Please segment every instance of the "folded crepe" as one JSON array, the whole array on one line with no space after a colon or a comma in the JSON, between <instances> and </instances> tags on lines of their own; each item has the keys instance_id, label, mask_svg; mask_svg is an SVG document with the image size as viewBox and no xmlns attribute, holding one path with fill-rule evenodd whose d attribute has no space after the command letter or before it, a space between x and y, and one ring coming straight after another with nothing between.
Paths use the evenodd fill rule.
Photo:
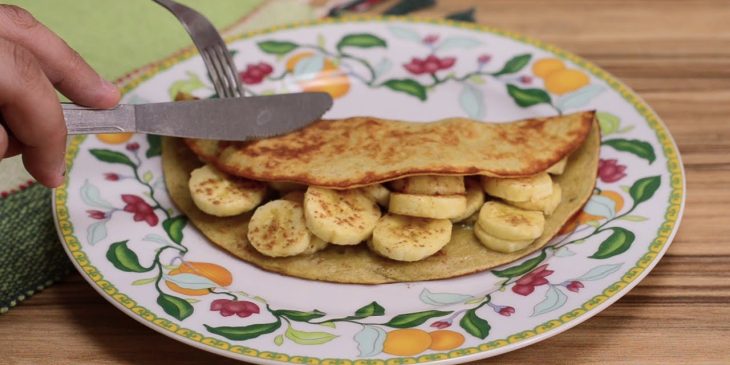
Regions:
<instances>
[{"instance_id":1,"label":"folded crepe","mask_svg":"<svg viewBox=\"0 0 730 365\"><path fill-rule=\"evenodd\" d=\"M174 203L207 238L234 255L263 269L300 278L343 283L373 284L442 279L478 272L511 262L542 248L590 198L595 185L600 145L600 131L593 111L556 117L538 118L508 123L485 123L456 118L429 123L409 123L366 117L319 121L301 130L282 136L251 142L237 143L167 138L163 139L163 168L168 191ZM505 178L531 176L544 171L566 157L568 161L563 174L552 177L562 188L562 200L555 212L546 218L543 234L525 249L511 253L501 253L487 249L475 237L469 224L455 224L450 242L438 253L417 262L400 262L381 257L362 244L355 246L330 245L325 249L310 255L275 258L262 255L247 240L247 225L252 213L223 218L211 216L199 210L193 202L187 184L191 172L205 161L230 174L260 181L284 181L338 189L348 189L416 175L482 175Z\"/></svg>"}]
</instances>

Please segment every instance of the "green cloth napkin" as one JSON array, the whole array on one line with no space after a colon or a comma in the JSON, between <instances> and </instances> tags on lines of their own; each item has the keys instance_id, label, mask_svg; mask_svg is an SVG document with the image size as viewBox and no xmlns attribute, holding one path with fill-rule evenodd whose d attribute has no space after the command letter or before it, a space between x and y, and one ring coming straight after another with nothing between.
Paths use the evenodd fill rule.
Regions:
<instances>
[{"instance_id":1,"label":"green cloth napkin","mask_svg":"<svg viewBox=\"0 0 730 365\"><path fill-rule=\"evenodd\" d=\"M164 9L150 0L25 0L5 1L20 6L31 12L39 20L63 38L86 59L88 63L105 77L112 80L139 67L162 58L191 43L190 38L174 17ZM37 184L18 191L9 191L13 186L2 186L3 182L27 179L17 172L18 160L0 162L0 267L0 313L4 313L18 302L49 285L74 269L58 241L51 213L51 191ZM290 22L311 19L317 16L316 8L298 0L279 0L271 2L260 0L229 0L201 1L179 0L204 14L220 29L236 24L236 32ZM238 21L247 16L243 22Z\"/></svg>"}]
</instances>

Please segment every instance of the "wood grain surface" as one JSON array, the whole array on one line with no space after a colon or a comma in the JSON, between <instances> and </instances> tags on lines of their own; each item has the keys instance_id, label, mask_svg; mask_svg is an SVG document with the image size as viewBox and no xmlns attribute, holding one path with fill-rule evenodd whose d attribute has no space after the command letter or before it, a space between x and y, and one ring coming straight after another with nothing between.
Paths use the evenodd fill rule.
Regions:
<instances>
[{"instance_id":1,"label":"wood grain surface","mask_svg":"<svg viewBox=\"0 0 730 365\"><path fill-rule=\"evenodd\" d=\"M480 363L519 364L715 364L730 363L730 1L619 1L597 0L567 1L520 1L440 0L438 6L417 14L441 17L449 13L476 6L478 22L523 33L550 42L595 62L625 82L647 101L667 124L681 151L687 178L686 210L678 233L669 251L649 276L628 294L606 310L569 331L534 345ZM232 364L236 362L189 347L156 333L131 319L101 298L77 273L0 316L0 364Z\"/></svg>"}]
</instances>

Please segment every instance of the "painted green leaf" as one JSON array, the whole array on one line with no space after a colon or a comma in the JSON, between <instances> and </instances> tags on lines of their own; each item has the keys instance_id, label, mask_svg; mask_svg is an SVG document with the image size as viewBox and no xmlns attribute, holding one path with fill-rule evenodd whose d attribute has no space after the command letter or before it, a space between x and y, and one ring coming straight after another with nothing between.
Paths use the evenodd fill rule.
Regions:
<instances>
[{"instance_id":1,"label":"painted green leaf","mask_svg":"<svg viewBox=\"0 0 730 365\"><path fill-rule=\"evenodd\" d=\"M282 55L286 54L299 47L299 45L295 43L287 41L265 41L257 43L258 47L264 52L277 55Z\"/></svg>"},{"instance_id":2,"label":"painted green leaf","mask_svg":"<svg viewBox=\"0 0 730 365\"><path fill-rule=\"evenodd\" d=\"M343 37L337 44L336 48L340 51L345 47L371 48L372 47L382 47L387 48L387 44L385 40L371 34L363 33L357 34L349 34Z\"/></svg>"},{"instance_id":3,"label":"painted green leaf","mask_svg":"<svg viewBox=\"0 0 730 365\"><path fill-rule=\"evenodd\" d=\"M385 312L384 308L377 303L378 302L373 301L373 302L356 310L355 316L359 318L364 318L372 316L382 316Z\"/></svg>"},{"instance_id":4,"label":"painted green leaf","mask_svg":"<svg viewBox=\"0 0 730 365\"><path fill-rule=\"evenodd\" d=\"M622 216L620 219L622 220L634 222L642 222L648 220L648 218L643 216L635 215L625 215L627 216Z\"/></svg>"},{"instance_id":5,"label":"painted green leaf","mask_svg":"<svg viewBox=\"0 0 730 365\"><path fill-rule=\"evenodd\" d=\"M157 279L157 277L153 277L149 278L141 279L136 280L131 283L134 286L140 286L149 284L154 283Z\"/></svg>"},{"instance_id":6,"label":"painted green leaf","mask_svg":"<svg viewBox=\"0 0 730 365\"><path fill-rule=\"evenodd\" d=\"M458 12L453 13L446 16L446 20L447 19L466 22L475 22L475 16L474 18L475 8L474 9L473 7L466 10Z\"/></svg>"},{"instance_id":7,"label":"painted green leaf","mask_svg":"<svg viewBox=\"0 0 730 365\"><path fill-rule=\"evenodd\" d=\"M200 299L190 298L185 298L185 302L186 301L191 304L194 304L200 302Z\"/></svg>"},{"instance_id":8,"label":"painted green leaf","mask_svg":"<svg viewBox=\"0 0 730 365\"><path fill-rule=\"evenodd\" d=\"M320 33L318 33L317 36L317 45L322 48L325 48L326 44L326 38Z\"/></svg>"},{"instance_id":9,"label":"painted green leaf","mask_svg":"<svg viewBox=\"0 0 730 365\"><path fill-rule=\"evenodd\" d=\"M476 309L470 309L465 313L460 322L460 326L467 332L472 335L480 339L485 339L489 334L491 327L487 321L479 317L476 313Z\"/></svg>"},{"instance_id":10,"label":"painted green leaf","mask_svg":"<svg viewBox=\"0 0 730 365\"><path fill-rule=\"evenodd\" d=\"M494 74L494 76L498 76L506 74L510 74L518 72L521 70L530 62L531 56L530 54L519 55L514 57L507 61L507 62L502 69Z\"/></svg>"},{"instance_id":11,"label":"painted green leaf","mask_svg":"<svg viewBox=\"0 0 730 365\"><path fill-rule=\"evenodd\" d=\"M425 101L427 98L427 94L426 89L423 85L416 81L411 79L393 79L386 81L383 85L395 91L406 93L416 97L421 101Z\"/></svg>"},{"instance_id":12,"label":"painted green leaf","mask_svg":"<svg viewBox=\"0 0 730 365\"><path fill-rule=\"evenodd\" d=\"M650 199L654 194L661 184L660 176L651 176L653 177L648 177L637 180L631 187L629 191L630 196L634 199L634 205L637 205L641 203Z\"/></svg>"},{"instance_id":13,"label":"painted green leaf","mask_svg":"<svg viewBox=\"0 0 730 365\"><path fill-rule=\"evenodd\" d=\"M283 316L295 321L306 322L310 320L322 317L326 315L325 313L315 309L314 311L307 311L285 310L277 310L273 311L274 315L279 316Z\"/></svg>"},{"instance_id":14,"label":"painted green leaf","mask_svg":"<svg viewBox=\"0 0 730 365\"><path fill-rule=\"evenodd\" d=\"M327 322L318 323L320 324L320 325L331 328L336 328L336 326L334 322L327 321Z\"/></svg>"},{"instance_id":15,"label":"painted green leaf","mask_svg":"<svg viewBox=\"0 0 730 365\"><path fill-rule=\"evenodd\" d=\"M434 6L436 4L436 0L402 0L398 1L383 13L385 15L405 15L423 9Z\"/></svg>"},{"instance_id":16,"label":"painted green leaf","mask_svg":"<svg viewBox=\"0 0 730 365\"><path fill-rule=\"evenodd\" d=\"M274 339L274 343L278 346L280 346L282 345L284 341L284 337L281 335L277 335Z\"/></svg>"},{"instance_id":17,"label":"painted green leaf","mask_svg":"<svg viewBox=\"0 0 730 365\"><path fill-rule=\"evenodd\" d=\"M187 78L175 81L169 86L168 90L168 94L173 101L176 97L179 93L186 94L190 94L194 91L201 88L205 87L205 84L202 82L197 74L191 71L186 71Z\"/></svg>"},{"instance_id":18,"label":"painted green leaf","mask_svg":"<svg viewBox=\"0 0 730 365\"><path fill-rule=\"evenodd\" d=\"M601 243L598 249L590 258L597 259L606 259L620 254L628 250L635 239L635 235L632 232L620 227L610 228L613 232L608 238Z\"/></svg>"},{"instance_id":19,"label":"painted green leaf","mask_svg":"<svg viewBox=\"0 0 730 365\"><path fill-rule=\"evenodd\" d=\"M105 149L90 149L89 152L96 158L101 161L109 163L113 163L124 164L134 168L135 164L124 154L119 152Z\"/></svg>"},{"instance_id":20,"label":"painted green leaf","mask_svg":"<svg viewBox=\"0 0 730 365\"><path fill-rule=\"evenodd\" d=\"M430 310L426 311L418 312L404 314L395 316L389 321L385 325L390 327L401 328L408 328L418 326L426 321L431 318L444 316L452 313L452 311L447 311Z\"/></svg>"},{"instance_id":21,"label":"painted green leaf","mask_svg":"<svg viewBox=\"0 0 730 365\"><path fill-rule=\"evenodd\" d=\"M171 240L179 245L182 241L183 237L183 230L187 223L187 218L181 215L181 216L172 217L165 220L162 225Z\"/></svg>"},{"instance_id":22,"label":"painted green leaf","mask_svg":"<svg viewBox=\"0 0 730 365\"><path fill-rule=\"evenodd\" d=\"M616 132L620 126L620 118L612 113L604 112L597 112L596 117L599 123L602 135L605 136Z\"/></svg>"},{"instance_id":23,"label":"painted green leaf","mask_svg":"<svg viewBox=\"0 0 730 365\"><path fill-rule=\"evenodd\" d=\"M153 174L151 171L147 171L143 174L142 179L143 181L147 183L148 183L152 180L154 175Z\"/></svg>"},{"instance_id":24,"label":"painted green leaf","mask_svg":"<svg viewBox=\"0 0 730 365\"><path fill-rule=\"evenodd\" d=\"M184 299L163 293L160 293L157 299L157 303L161 306L166 313L179 320L183 320L189 316L195 311L191 304Z\"/></svg>"},{"instance_id":25,"label":"painted green leaf","mask_svg":"<svg viewBox=\"0 0 730 365\"><path fill-rule=\"evenodd\" d=\"M602 144L612 147L617 150L631 153L635 155L648 161L650 164L654 162L656 158L654 150L650 143L643 141L638 140L616 139L608 140L602 142Z\"/></svg>"},{"instance_id":26,"label":"painted green leaf","mask_svg":"<svg viewBox=\"0 0 730 365\"><path fill-rule=\"evenodd\" d=\"M326 332L310 332L297 330L292 327L288 327L284 335L289 339L298 344L305 345L317 345L326 343L339 336L337 336Z\"/></svg>"},{"instance_id":27,"label":"painted green leaf","mask_svg":"<svg viewBox=\"0 0 730 365\"><path fill-rule=\"evenodd\" d=\"M543 90L534 88L532 89L523 89L518 87L511 84L507 84L507 89L509 94L518 105L522 107L528 107L539 104L544 103L551 103L551 98L549 94Z\"/></svg>"},{"instance_id":28,"label":"painted green leaf","mask_svg":"<svg viewBox=\"0 0 730 365\"><path fill-rule=\"evenodd\" d=\"M529 272L539 265L546 257L546 251L542 251L539 255L520 264L503 270L493 270L492 273L499 277L510 278L520 276Z\"/></svg>"},{"instance_id":29,"label":"painted green leaf","mask_svg":"<svg viewBox=\"0 0 730 365\"><path fill-rule=\"evenodd\" d=\"M214 327L204 324L205 328L211 333L222 336L231 340L241 341L261 336L261 335L270 333L278 329L281 325L281 321L277 320L276 322L248 325L249 326L231 327L226 326L218 327Z\"/></svg>"},{"instance_id":30,"label":"painted green leaf","mask_svg":"<svg viewBox=\"0 0 730 365\"><path fill-rule=\"evenodd\" d=\"M468 78L468 81L478 85L484 85L486 82L484 78L480 75L473 75Z\"/></svg>"},{"instance_id":31,"label":"painted green leaf","mask_svg":"<svg viewBox=\"0 0 730 365\"><path fill-rule=\"evenodd\" d=\"M161 155L161 136L148 134L147 139L149 146L145 154L146 158L150 158Z\"/></svg>"},{"instance_id":32,"label":"painted green leaf","mask_svg":"<svg viewBox=\"0 0 730 365\"><path fill-rule=\"evenodd\" d=\"M127 247L127 240L124 241L121 241L111 244L106 254L107 258L117 269L128 272L145 272L150 271L153 267L147 268L143 266L139 263L138 255Z\"/></svg>"}]
</instances>

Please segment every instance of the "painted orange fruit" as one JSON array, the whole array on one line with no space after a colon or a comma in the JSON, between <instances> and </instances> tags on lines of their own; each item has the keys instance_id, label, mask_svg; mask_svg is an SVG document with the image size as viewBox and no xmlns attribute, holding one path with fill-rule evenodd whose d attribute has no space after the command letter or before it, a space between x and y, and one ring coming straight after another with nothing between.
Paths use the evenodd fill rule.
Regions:
<instances>
[{"instance_id":1,"label":"painted orange fruit","mask_svg":"<svg viewBox=\"0 0 730 365\"><path fill-rule=\"evenodd\" d=\"M315 75L309 79L297 81L297 84L301 87L303 91L310 92L327 92L334 98L338 98L343 96L349 92L350 86L350 81L347 74L339 69L332 60L324 58L322 69ZM288 59L285 67L288 72L294 72L298 63L308 58L315 56L315 54L309 51L297 53Z\"/></svg>"},{"instance_id":2,"label":"painted orange fruit","mask_svg":"<svg viewBox=\"0 0 730 365\"><path fill-rule=\"evenodd\" d=\"M463 335L457 332L449 330L437 330L430 333L432 341L429 348L433 350L440 351L452 350L460 346L464 343L465 339Z\"/></svg>"},{"instance_id":3,"label":"painted orange fruit","mask_svg":"<svg viewBox=\"0 0 730 365\"><path fill-rule=\"evenodd\" d=\"M584 72L572 69L565 69L552 72L547 75L544 81L545 88L550 92L559 95L565 94L576 90L588 84L590 80Z\"/></svg>"},{"instance_id":4,"label":"painted orange fruit","mask_svg":"<svg viewBox=\"0 0 730 365\"><path fill-rule=\"evenodd\" d=\"M133 133L112 133L108 134L96 134L96 138L100 141L109 144L120 144L124 143L128 141L133 137Z\"/></svg>"},{"instance_id":5,"label":"painted orange fruit","mask_svg":"<svg viewBox=\"0 0 730 365\"><path fill-rule=\"evenodd\" d=\"M184 273L188 273L198 275L207 278L221 287L229 286L233 280L232 275L228 270L221 266L216 264L201 262L185 262L169 272L167 276L173 276ZM198 296L207 295L210 291L207 289L192 289L184 288L169 280L165 280L165 284L172 290L179 293L192 296Z\"/></svg>"},{"instance_id":6,"label":"painted orange fruit","mask_svg":"<svg viewBox=\"0 0 730 365\"><path fill-rule=\"evenodd\" d=\"M565 64L561 60L554 58L546 58L538 60L534 63L532 67L532 71L534 75L543 79L552 73L558 71L565 69Z\"/></svg>"},{"instance_id":7,"label":"painted orange fruit","mask_svg":"<svg viewBox=\"0 0 730 365\"><path fill-rule=\"evenodd\" d=\"M383 345L383 352L393 355L400 356L411 356L416 355L428 349L432 342L431 336L429 333L419 329L398 329L387 333L385 341Z\"/></svg>"}]
</instances>

